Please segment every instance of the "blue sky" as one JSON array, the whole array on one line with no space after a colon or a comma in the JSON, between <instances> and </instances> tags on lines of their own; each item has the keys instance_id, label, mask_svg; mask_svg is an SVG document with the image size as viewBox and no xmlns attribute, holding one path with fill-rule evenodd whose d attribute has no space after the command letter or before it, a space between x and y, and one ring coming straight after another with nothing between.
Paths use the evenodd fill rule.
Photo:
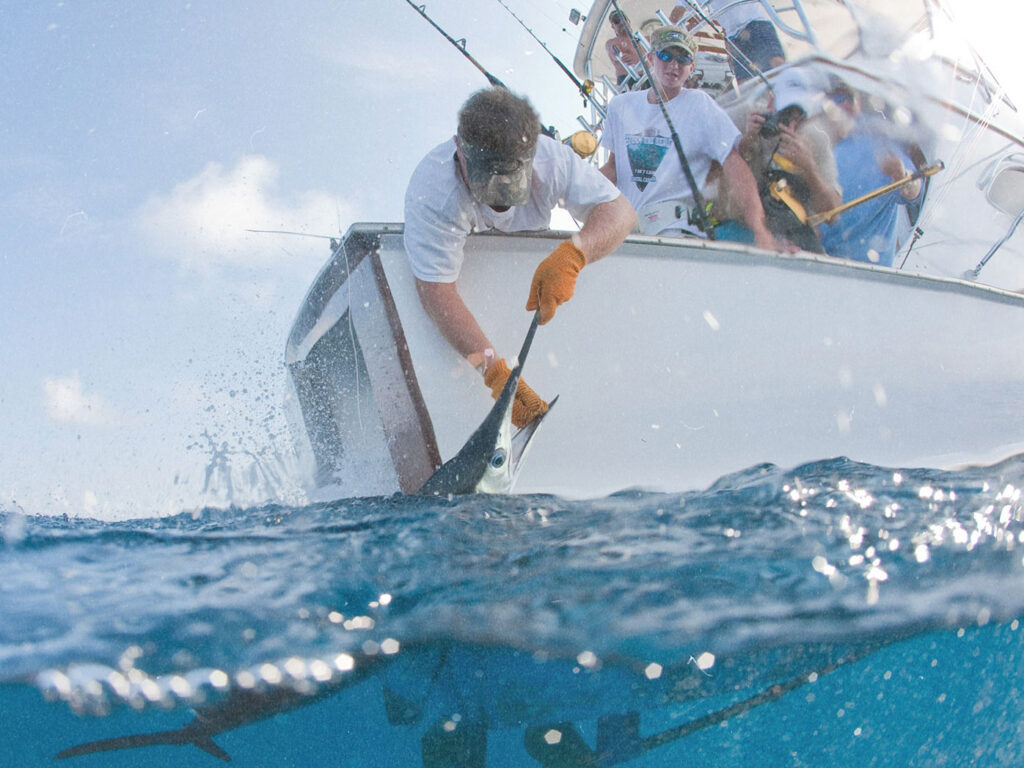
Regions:
<instances>
[{"instance_id":1,"label":"blue sky","mask_svg":"<svg viewBox=\"0 0 1024 768\"><path fill-rule=\"evenodd\" d=\"M334 236L356 221L400 220L405 183L421 155L453 132L456 109L470 92L486 84L482 76L402 0L249 4L232 0L144 4L123 2L6 2L0 9L0 94L7 116L0 124L0 410L0 509L115 517L169 513L212 503L252 503L267 498L300 501L281 404L285 390L282 348L305 290L328 255L326 240L247 233L247 229L281 229ZM582 104L571 83L496 1L432 0L427 11L512 89L530 96L544 121L570 134ZM577 30L567 22L572 0L507 0L564 62L571 64ZM1019 25L988 25L986 51L997 72L1010 70L1013 47L993 37Z\"/></svg>"}]
</instances>

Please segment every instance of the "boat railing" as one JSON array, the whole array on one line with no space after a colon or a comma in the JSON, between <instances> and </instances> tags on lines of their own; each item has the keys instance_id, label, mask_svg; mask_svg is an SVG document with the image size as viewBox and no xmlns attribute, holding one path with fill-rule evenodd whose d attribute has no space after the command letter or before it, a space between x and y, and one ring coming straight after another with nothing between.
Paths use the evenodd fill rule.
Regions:
<instances>
[{"instance_id":1,"label":"boat railing","mask_svg":"<svg viewBox=\"0 0 1024 768\"><path fill-rule=\"evenodd\" d=\"M776 27L790 37L807 43L818 49L817 39L800 0L793 0L791 5L778 9L768 0L737 0L724 6L708 15L694 0L685 0L688 5L696 12L701 21L695 26L694 30L717 20L728 11L740 6L752 4L758 4L762 6L769 18ZM804 28L802 32L784 21L780 14L790 11L795 12Z\"/></svg>"}]
</instances>

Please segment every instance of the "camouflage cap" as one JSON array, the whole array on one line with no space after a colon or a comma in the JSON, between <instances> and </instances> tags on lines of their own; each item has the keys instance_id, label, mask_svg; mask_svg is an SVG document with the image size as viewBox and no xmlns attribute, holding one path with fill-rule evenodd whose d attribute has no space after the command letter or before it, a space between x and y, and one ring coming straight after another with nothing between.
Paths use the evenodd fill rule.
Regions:
<instances>
[{"instance_id":1,"label":"camouflage cap","mask_svg":"<svg viewBox=\"0 0 1024 768\"><path fill-rule=\"evenodd\" d=\"M675 47L680 48L688 55L693 57L697 49L694 39L690 33L680 27L672 26L663 26L653 31L650 41L653 49L656 53Z\"/></svg>"}]
</instances>

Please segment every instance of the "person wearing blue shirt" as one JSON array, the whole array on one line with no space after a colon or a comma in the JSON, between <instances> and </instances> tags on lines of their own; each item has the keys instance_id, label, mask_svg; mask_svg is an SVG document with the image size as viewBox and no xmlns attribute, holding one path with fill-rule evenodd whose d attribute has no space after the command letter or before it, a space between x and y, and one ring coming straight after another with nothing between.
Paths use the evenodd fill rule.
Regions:
<instances>
[{"instance_id":1,"label":"person wearing blue shirt","mask_svg":"<svg viewBox=\"0 0 1024 768\"><path fill-rule=\"evenodd\" d=\"M914 166L905 150L889 136L884 123L861 114L858 96L845 86L839 86L830 93L832 99L853 124L843 139L834 144L834 153L845 201L852 200L911 175ZM924 186L917 180L846 210L832 224L821 226L822 242L826 252L831 256L885 266L892 266L898 245L901 209L920 198Z\"/></svg>"}]
</instances>

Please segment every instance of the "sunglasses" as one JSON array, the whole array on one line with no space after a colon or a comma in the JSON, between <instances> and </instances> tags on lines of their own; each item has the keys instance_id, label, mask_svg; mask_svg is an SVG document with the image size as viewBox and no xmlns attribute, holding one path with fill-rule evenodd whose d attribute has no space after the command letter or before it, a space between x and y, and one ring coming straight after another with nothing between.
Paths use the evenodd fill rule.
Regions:
<instances>
[{"instance_id":1,"label":"sunglasses","mask_svg":"<svg viewBox=\"0 0 1024 768\"><path fill-rule=\"evenodd\" d=\"M658 59L665 63L676 61L680 64L685 66L693 62L693 57L689 55L677 55L670 53L667 49L656 53Z\"/></svg>"}]
</instances>

